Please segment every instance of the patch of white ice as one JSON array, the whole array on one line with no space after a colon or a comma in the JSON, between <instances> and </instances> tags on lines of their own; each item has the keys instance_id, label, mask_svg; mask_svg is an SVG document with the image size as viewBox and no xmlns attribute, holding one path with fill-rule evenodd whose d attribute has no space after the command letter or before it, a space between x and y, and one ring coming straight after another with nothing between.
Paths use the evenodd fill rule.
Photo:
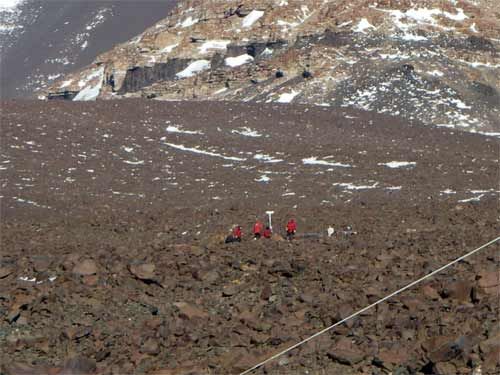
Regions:
<instances>
[{"instance_id":1,"label":"patch of white ice","mask_svg":"<svg viewBox=\"0 0 500 375\"><path fill-rule=\"evenodd\" d=\"M428 71L427 74L438 77L440 77L444 76L444 72L443 74L442 72L438 70L434 70L432 71Z\"/></svg>"},{"instance_id":2,"label":"patch of white ice","mask_svg":"<svg viewBox=\"0 0 500 375\"><path fill-rule=\"evenodd\" d=\"M392 162L384 163L378 163L378 165L383 166L385 166L389 168L399 168L410 167L414 167L416 166L416 162L396 161L390 161Z\"/></svg>"},{"instance_id":3,"label":"patch of white ice","mask_svg":"<svg viewBox=\"0 0 500 375\"><path fill-rule=\"evenodd\" d=\"M248 127L242 127L241 130L232 130L231 133L237 134L250 137L260 137L263 135L252 129Z\"/></svg>"},{"instance_id":4,"label":"patch of white ice","mask_svg":"<svg viewBox=\"0 0 500 375\"><path fill-rule=\"evenodd\" d=\"M135 161L123 160L124 163L132 165L143 165L144 163L144 161Z\"/></svg>"},{"instance_id":5,"label":"patch of white ice","mask_svg":"<svg viewBox=\"0 0 500 375\"><path fill-rule=\"evenodd\" d=\"M440 193L445 194L456 194L456 191L449 189L445 189L447 190L440 191Z\"/></svg>"},{"instance_id":6,"label":"patch of white ice","mask_svg":"<svg viewBox=\"0 0 500 375\"><path fill-rule=\"evenodd\" d=\"M82 88L87 85L87 83L99 77L102 79L102 76L104 72L104 67L102 67L93 71L88 75L84 78L82 79L78 82L78 86Z\"/></svg>"},{"instance_id":7,"label":"patch of white ice","mask_svg":"<svg viewBox=\"0 0 500 375\"><path fill-rule=\"evenodd\" d=\"M177 43L175 44L169 45L160 50L159 52L163 54L168 54L172 52L179 44Z\"/></svg>"},{"instance_id":8,"label":"patch of white ice","mask_svg":"<svg viewBox=\"0 0 500 375\"><path fill-rule=\"evenodd\" d=\"M272 55L274 51L272 51L274 50L267 47L261 52L261 56L268 56Z\"/></svg>"},{"instance_id":9,"label":"patch of white ice","mask_svg":"<svg viewBox=\"0 0 500 375\"><path fill-rule=\"evenodd\" d=\"M230 42L229 40L210 40L205 42L199 47L199 51L202 55L207 53L211 50L226 50L227 46Z\"/></svg>"},{"instance_id":10,"label":"patch of white ice","mask_svg":"<svg viewBox=\"0 0 500 375\"><path fill-rule=\"evenodd\" d=\"M93 72L83 80L79 82L79 86L82 87L88 82L97 78L99 80L93 85L89 85L84 88L74 97L73 101L90 101L95 100L98 96L102 87L104 71L104 67L102 67L97 70Z\"/></svg>"},{"instance_id":11,"label":"patch of white ice","mask_svg":"<svg viewBox=\"0 0 500 375\"><path fill-rule=\"evenodd\" d=\"M484 195L485 194L481 194L481 195L474 197L466 199L459 200L458 202L463 203L476 201L480 201L480 200Z\"/></svg>"},{"instance_id":12,"label":"patch of white ice","mask_svg":"<svg viewBox=\"0 0 500 375\"><path fill-rule=\"evenodd\" d=\"M295 91L293 89L291 93L287 93L281 94L277 101L275 102L280 103L290 103L299 93L300 95L300 91Z\"/></svg>"},{"instance_id":13,"label":"patch of white ice","mask_svg":"<svg viewBox=\"0 0 500 375\"><path fill-rule=\"evenodd\" d=\"M200 131L198 131L182 130L180 127L171 125L166 128L166 132L175 133L188 134L192 135L197 134L201 135L204 133Z\"/></svg>"},{"instance_id":14,"label":"patch of white ice","mask_svg":"<svg viewBox=\"0 0 500 375\"><path fill-rule=\"evenodd\" d=\"M309 157L311 158L306 158L302 159L303 164L308 165L317 165L328 166L339 167L348 168L353 167L349 164L346 164L334 162L331 162L323 160L318 160L317 157Z\"/></svg>"},{"instance_id":15,"label":"patch of white ice","mask_svg":"<svg viewBox=\"0 0 500 375\"><path fill-rule=\"evenodd\" d=\"M362 190L373 189L377 187L379 183L377 182L375 182L371 185L355 185L351 183L336 183L332 184L335 186L339 186L345 188L349 190Z\"/></svg>"},{"instance_id":16,"label":"patch of white ice","mask_svg":"<svg viewBox=\"0 0 500 375\"><path fill-rule=\"evenodd\" d=\"M362 18L356 26L351 29L355 32L366 34L366 30L369 29L376 29L366 18Z\"/></svg>"},{"instance_id":17,"label":"patch of white ice","mask_svg":"<svg viewBox=\"0 0 500 375\"><path fill-rule=\"evenodd\" d=\"M228 90L229 89L225 87L223 88L218 90L213 93L213 95L217 95L222 93Z\"/></svg>"},{"instance_id":18,"label":"patch of white ice","mask_svg":"<svg viewBox=\"0 0 500 375\"><path fill-rule=\"evenodd\" d=\"M257 160L259 160L263 161L267 163L278 163L284 161L281 159L276 159L269 155L265 154L255 154L253 158Z\"/></svg>"},{"instance_id":19,"label":"patch of white ice","mask_svg":"<svg viewBox=\"0 0 500 375\"><path fill-rule=\"evenodd\" d=\"M37 280L38 279L34 278L25 277L22 276L18 278L19 280L27 282L36 282Z\"/></svg>"},{"instance_id":20,"label":"patch of white ice","mask_svg":"<svg viewBox=\"0 0 500 375\"><path fill-rule=\"evenodd\" d=\"M210 61L206 60L198 60L190 63L185 69L175 75L180 79L184 78L188 78L193 76L201 72L210 68Z\"/></svg>"},{"instance_id":21,"label":"patch of white ice","mask_svg":"<svg viewBox=\"0 0 500 375\"><path fill-rule=\"evenodd\" d=\"M189 16L181 23L177 25L183 28L191 27L192 26L199 22L199 19L194 18L191 16Z\"/></svg>"},{"instance_id":22,"label":"patch of white ice","mask_svg":"<svg viewBox=\"0 0 500 375\"><path fill-rule=\"evenodd\" d=\"M166 145L173 148L184 151L210 156L221 158L227 160L240 161L244 161L247 159L245 158L233 157L229 157L224 155L208 151L201 150L196 148L191 148L180 145L169 143L163 143Z\"/></svg>"},{"instance_id":23,"label":"patch of white ice","mask_svg":"<svg viewBox=\"0 0 500 375\"><path fill-rule=\"evenodd\" d=\"M0 0L0 12L6 12L11 13L16 11L16 7L17 8L26 0Z\"/></svg>"},{"instance_id":24,"label":"patch of white ice","mask_svg":"<svg viewBox=\"0 0 500 375\"><path fill-rule=\"evenodd\" d=\"M254 180L257 182L262 182L267 183L271 181L271 179L266 175L262 175L257 179Z\"/></svg>"},{"instance_id":25,"label":"patch of white ice","mask_svg":"<svg viewBox=\"0 0 500 375\"><path fill-rule=\"evenodd\" d=\"M233 57L229 57L225 59L225 64L228 66L233 67L237 67L253 61L254 59L253 57L247 54L244 54L239 56Z\"/></svg>"},{"instance_id":26,"label":"patch of white ice","mask_svg":"<svg viewBox=\"0 0 500 375\"><path fill-rule=\"evenodd\" d=\"M243 28L247 28L251 27L254 23L264 15L264 11L254 10L252 10L248 15L243 18L242 22L242 26Z\"/></svg>"}]
</instances>

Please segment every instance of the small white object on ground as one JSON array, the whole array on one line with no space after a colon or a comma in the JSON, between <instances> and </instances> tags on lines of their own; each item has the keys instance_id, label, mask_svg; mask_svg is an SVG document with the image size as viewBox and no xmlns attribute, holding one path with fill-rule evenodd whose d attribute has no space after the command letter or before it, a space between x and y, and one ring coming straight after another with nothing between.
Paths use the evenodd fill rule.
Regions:
<instances>
[{"instance_id":1,"label":"small white object on ground","mask_svg":"<svg viewBox=\"0 0 500 375\"><path fill-rule=\"evenodd\" d=\"M327 231L328 237L331 237L334 233L335 232L334 228L330 226L331 227L328 227Z\"/></svg>"}]
</instances>

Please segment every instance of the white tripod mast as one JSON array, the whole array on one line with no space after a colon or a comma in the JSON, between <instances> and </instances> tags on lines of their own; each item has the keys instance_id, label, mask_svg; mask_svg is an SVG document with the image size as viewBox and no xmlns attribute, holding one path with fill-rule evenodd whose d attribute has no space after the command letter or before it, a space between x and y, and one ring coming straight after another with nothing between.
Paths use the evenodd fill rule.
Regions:
<instances>
[{"instance_id":1,"label":"white tripod mast","mask_svg":"<svg viewBox=\"0 0 500 375\"><path fill-rule=\"evenodd\" d=\"M269 227L272 232L272 214L274 214L274 211L266 211L266 213L268 216Z\"/></svg>"}]
</instances>

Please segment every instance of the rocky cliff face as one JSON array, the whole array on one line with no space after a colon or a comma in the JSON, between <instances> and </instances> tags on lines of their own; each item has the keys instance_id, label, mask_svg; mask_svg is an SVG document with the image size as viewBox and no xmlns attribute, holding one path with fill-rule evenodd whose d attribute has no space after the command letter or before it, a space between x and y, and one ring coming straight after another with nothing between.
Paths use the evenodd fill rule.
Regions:
<instances>
[{"instance_id":1,"label":"rocky cliff face","mask_svg":"<svg viewBox=\"0 0 500 375\"><path fill-rule=\"evenodd\" d=\"M122 43L168 15L170 10L175 4L175 0L142 0L140 8L132 1L109 0L77 1L14 0L1 0L0 5L0 94L2 98L29 97L36 96L63 75L84 67L93 61L97 55L108 50L118 43Z\"/></svg>"},{"instance_id":2,"label":"rocky cliff face","mask_svg":"<svg viewBox=\"0 0 500 375\"><path fill-rule=\"evenodd\" d=\"M500 132L500 11L495 0L425 0L420 1L402 0L331 0L277 0L215 1L187 0L179 3L172 14L127 43L121 44L98 57L91 66L65 77L50 88L48 98L72 98L78 100L106 99L137 96L167 100L188 99L296 103L360 108L422 121L428 124L485 132Z\"/></svg>"}]
</instances>

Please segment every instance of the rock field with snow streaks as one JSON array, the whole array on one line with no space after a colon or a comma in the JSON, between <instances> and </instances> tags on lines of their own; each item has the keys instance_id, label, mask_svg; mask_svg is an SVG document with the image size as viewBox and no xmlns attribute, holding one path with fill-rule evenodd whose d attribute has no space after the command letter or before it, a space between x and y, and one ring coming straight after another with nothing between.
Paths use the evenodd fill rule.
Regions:
<instances>
[{"instance_id":1,"label":"rock field with snow streaks","mask_svg":"<svg viewBox=\"0 0 500 375\"><path fill-rule=\"evenodd\" d=\"M6 375L74 373L105 374L234 374L246 370L264 358L316 332L482 244L498 235L498 176L499 138L462 132L355 109L255 103L184 102L126 99L118 101L72 102L2 101L0 149L0 208L2 215L0 274L0 371ZM265 366L256 374L434 374L489 375L498 374L499 244L484 250ZM273 211L274 238L255 241L249 236L256 216L263 220L265 211ZM224 245L224 239L234 224L243 225L243 242ZM295 216L299 230L293 242L283 240L286 220Z\"/></svg>"}]
</instances>

